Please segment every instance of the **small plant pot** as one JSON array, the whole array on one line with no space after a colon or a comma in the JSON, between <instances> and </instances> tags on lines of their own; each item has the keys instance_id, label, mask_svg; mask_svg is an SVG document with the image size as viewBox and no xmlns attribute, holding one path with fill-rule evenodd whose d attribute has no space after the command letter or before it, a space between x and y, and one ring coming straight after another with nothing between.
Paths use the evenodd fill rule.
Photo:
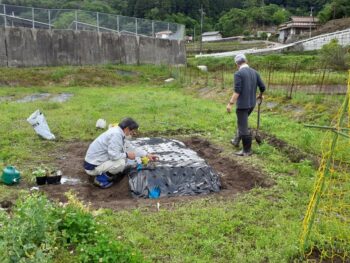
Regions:
<instances>
[{"instance_id":1,"label":"small plant pot","mask_svg":"<svg viewBox=\"0 0 350 263\"><path fill-rule=\"evenodd\" d=\"M45 185L47 181L47 176L42 176L44 177L36 177L36 181L37 185Z\"/></svg>"},{"instance_id":2,"label":"small plant pot","mask_svg":"<svg viewBox=\"0 0 350 263\"><path fill-rule=\"evenodd\" d=\"M48 177L47 178L47 183L50 184L60 184L61 178L61 176L50 176Z\"/></svg>"}]
</instances>

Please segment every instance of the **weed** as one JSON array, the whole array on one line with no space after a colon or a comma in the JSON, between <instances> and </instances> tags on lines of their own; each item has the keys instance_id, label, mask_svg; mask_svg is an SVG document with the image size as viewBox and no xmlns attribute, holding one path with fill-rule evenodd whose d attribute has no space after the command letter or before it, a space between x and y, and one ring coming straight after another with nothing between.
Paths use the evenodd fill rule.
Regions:
<instances>
[{"instance_id":1,"label":"weed","mask_svg":"<svg viewBox=\"0 0 350 263\"><path fill-rule=\"evenodd\" d=\"M59 248L63 245L66 249L76 253L66 262L71 262L72 257L77 257L80 262L144 262L141 254L118 241L111 241L110 235L104 226L99 226L92 215L74 196L70 195L69 202L65 207L61 207L52 203L43 195L34 194L32 195L24 195L17 202L12 215L0 211L0 218L1 222L0 229L0 258L1 262L51 262L57 253L64 254Z\"/></svg>"}]
</instances>

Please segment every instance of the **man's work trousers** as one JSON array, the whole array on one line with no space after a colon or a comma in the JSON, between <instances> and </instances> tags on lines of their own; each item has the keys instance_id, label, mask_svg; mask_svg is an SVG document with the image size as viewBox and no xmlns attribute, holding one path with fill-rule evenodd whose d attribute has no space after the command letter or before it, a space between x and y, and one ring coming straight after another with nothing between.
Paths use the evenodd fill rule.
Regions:
<instances>
[{"instance_id":1,"label":"man's work trousers","mask_svg":"<svg viewBox=\"0 0 350 263\"><path fill-rule=\"evenodd\" d=\"M93 170L85 170L87 174L91 176L95 176L108 172L112 174L117 174L123 172L125 168L126 164L126 160L124 159L118 159L120 160L112 161L107 161L98 166Z\"/></svg>"},{"instance_id":2,"label":"man's work trousers","mask_svg":"<svg viewBox=\"0 0 350 263\"><path fill-rule=\"evenodd\" d=\"M248 128L248 118L253 111L254 109L254 107L247 109L236 109L238 131L238 135L242 138L242 136L246 136L250 135L250 132Z\"/></svg>"}]
</instances>

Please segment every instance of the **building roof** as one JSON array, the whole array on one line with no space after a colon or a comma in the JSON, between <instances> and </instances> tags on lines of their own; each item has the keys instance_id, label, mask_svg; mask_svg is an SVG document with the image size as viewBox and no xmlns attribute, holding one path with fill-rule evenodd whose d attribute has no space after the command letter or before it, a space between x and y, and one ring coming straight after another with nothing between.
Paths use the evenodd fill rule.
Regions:
<instances>
[{"instance_id":1,"label":"building roof","mask_svg":"<svg viewBox=\"0 0 350 263\"><path fill-rule=\"evenodd\" d=\"M173 32L169 30L165 30L167 31L161 31L154 33L157 34L169 34L167 35L173 34Z\"/></svg>"},{"instance_id":2,"label":"building roof","mask_svg":"<svg viewBox=\"0 0 350 263\"><path fill-rule=\"evenodd\" d=\"M201 35L204 36L211 36L220 34L220 32L218 31L214 31L210 32L205 32Z\"/></svg>"},{"instance_id":3,"label":"building roof","mask_svg":"<svg viewBox=\"0 0 350 263\"><path fill-rule=\"evenodd\" d=\"M310 28L310 27L314 28L318 26L319 19L315 17L311 16L301 17L303 16L292 16L290 21L287 22L280 25L279 25L278 29L281 30L282 30L290 28Z\"/></svg>"},{"instance_id":4,"label":"building roof","mask_svg":"<svg viewBox=\"0 0 350 263\"><path fill-rule=\"evenodd\" d=\"M309 16L291 16L291 22L298 23L310 23L319 22L319 19L317 17Z\"/></svg>"}]
</instances>

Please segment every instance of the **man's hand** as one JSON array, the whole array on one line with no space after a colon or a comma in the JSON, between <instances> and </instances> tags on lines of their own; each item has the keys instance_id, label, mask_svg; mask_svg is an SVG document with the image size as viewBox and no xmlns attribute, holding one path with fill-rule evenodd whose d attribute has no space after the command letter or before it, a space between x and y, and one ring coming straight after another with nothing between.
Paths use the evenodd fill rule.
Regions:
<instances>
[{"instance_id":1,"label":"man's hand","mask_svg":"<svg viewBox=\"0 0 350 263\"><path fill-rule=\"evenodd\" d=\"M135 160L136 156L135 152L127 152L127 156L129 156L127 158L131 160Z\"/></svg>"},{"instance_id":2,"label":"man's hand","mask_svg":"<svg viewBox=\"0 0 350 263\"><path fill-rule=\"evenodd\" d=\"M229 103L228 102L226 109L227 112L230 113L231 113L233 104Z\"/></svg>"},{"instance_id":3,"label":"man's hand","mask_svg":"<svg viewBox=\"0 0 350 263\"><path fill-rule=\"evenodd\" d=\"M258 94L257 99L261 99L260 100L264 99L263 93L259 93L259 96Z\"/></svg>"},{"instance_id":4,"label":"man's hand","mask_svg":"<svg viewBox=\"0 0 350 263\"><path fill-rule=\"evenodd\" d=\"M159 157L155 155L151 154L147 154L147 158L151 161L155 161L159 160Z\"/></svg>"}]
</instances>

